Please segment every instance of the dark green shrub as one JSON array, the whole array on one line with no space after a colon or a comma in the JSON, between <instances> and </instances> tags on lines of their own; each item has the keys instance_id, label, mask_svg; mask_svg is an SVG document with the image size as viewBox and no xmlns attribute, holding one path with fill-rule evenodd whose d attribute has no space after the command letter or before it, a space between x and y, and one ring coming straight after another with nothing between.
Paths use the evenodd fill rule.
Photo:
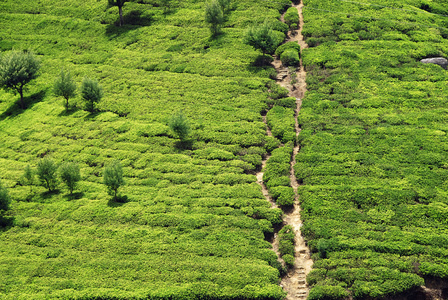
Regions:
<instances>
[{"instance_id":1,"label":"dark green shrub","mask_svg":"<svg viewBox=\"0 0 448 300\"><path fill-rule=\"evenodd\" d=\"M41 184L50 191L50 192L55 190L57 186L57 171L58 167L54 162L53 160L47 157L45 157L38 162L37 169L37 175L39 178Z\"/></svg>"},{"instance_id":2,"label":"dark green shrub","mask_svg":"<svg viewBox=\"0 0 448 300\"><path fill-rule=\"evenodd\" d=\"M103 181L104 183L107 187L109 195L113 196L115 200L117 200L118 190L121 186L125 184L123 177L123 172L121 164L117 161L113 161L113 162L107 165L106 166L103 173Z\"/></svg>"},{"instance_id":3,"label":"dark green shrub","mask_svg":"<svg viewBox=\"0 0 448 300\"><path fill-rule=\"evenodd\" d=\"M261 51L263 55L273 52L279 43L282 43L279 40L278 34L276 34L274 30L271 29L270 25L266 22L262 23L264 24L253 26L247 28L244 35L243 42L244 43L251 46L256 49ZM281 34L281 32L277 32Z\"/></svg>"},{"instance_id":4,"label":"dark green shrub","mask_svg":"<svg viewBox=\"0 0 448 300\"><path fill-rule=\"evenodd\" d=\"M11 200L9 194L7 190L0 181L0 216L3 210L4 211L5 211L9 209L9 205Z\"/></svg>"},{"instance_id":5,"label":"dark green shrub","mask_svg":"<svg viewBox=\"0 0 448 300\"><path fill-rule=\"evenodd\" d=\"M287 49L281 54L280 58L284 66L298 66L300 63L299 53L294 49Z\"/></svg>"},{"instance_id":6,"label":"dark green shrub","mask_svg":"<svg viewBox=\"0 0 448 300\"><path fill-rule=\"evenodd\" d=\"M281 45L276 49L275 54L278 57L280 57L283 52L288 49L295 49L299 54L301 49L299 44L298 43L293 41L289 41Z\"/></svg>"},{"instance_id":7,"label":"dark green shrub","mask_svg":"<svg viewBox=\"0 0 448 300\"><path fill-rule=\"evenodd\" d=\"M288 267L292 267L294 266L294 262L295 260L294 256L290 254L285 254L287 255L283 255L282 257L285 263Z\"/></svg>"},{"instance_id":8,"label":"dark green shrub","mask_svg":"<svg viewBox=\"0 0 448 300\"><path fill-rule=\"evenodd\" d=\"M278 205L285 206L289 206L294 204L295 195L292 187L284 186L278 186L276 187L272 187L269 191L272 196Z\"/></svg>"},{"instance_id":9,"label":"dark green shrub","mask_svg":"<svg viewBox=\"0 0 448 300\"><path fill-rule=\"evenodd\" d=\"M272 136L266 136L265 139L265 148L267 152L271 152L279 146L281 142L276 138Z\"/></svg>"},{"instance_id":10,"label":"dark green shrub","mask_svg":"<svg viewBox=\"0 0 448 300\"><path fill-rule=\"evenodd\" d=\"M35 183L34 172L28 164L25 168L24 173L20 179L20 183L23 185L31 186L30 187L30 194L32 191L32 187L34 184Z\"/></svg>"},{"instance_id":11,"label":"dark green shrub","mask_svg":"<svg viewBox=\"0 0 448 300\"><path fill-rule=\"evenodd\" d=\"M101 87L97 81L86 77L84 79L82 83L81 92L82 98L83 98L85 102L85 106L87 110L93 113L95 111L96 105L101 99L103 96L102 88Z\"/></svg>"},{"instance_id":12,"label":"dark green shrub","mask_svg":"<svg viewBox=\"0 0 448 300\"><path fill-rule=\"evenodd\" d=\"M63 183L66 185L70 192L70 194L72 194L74 189L76 188L77 184L81 179L80 170L78 164L72 162L68 162L61 165L60 169L60 177Z\"/></svg>"},{"instance_id":13,"label":"dark green shrub","mask_svg":"<svg viewBox=\"0 0 448 300\"><path fill-rule=\"evenodd\" d=\"M269 97L272 99L278 99L287 97L289 92L287 89L279 85L275 82L271 81L273 82L269 82L267 88L268 86L269 92Z\"/></svg>"},{"instance_id":14,"label":"dark green shrub","mask_svg":"<svg viewBox=\"0 0 448 300\"><path fill-rule=\"evenodd\" d=\"M279 20L276 20L270 24L272 29L273 30L281 32L286 35L287 34L289 29L288 25L284 23Z\"/></svg>"},{"instance_id":15,"label":"dark green shrub","mask_svg":"<svg viewBox=\"0 0 448 300\"><path fill-rule=\"evenodd\" d=\"M299 16L297 8L293 7L289 7L284 16L285 23L289 26L290 29L294 29L297 28L297 24L299 23ZM293 24L295 24L295 27L293 27Z\"/></svg>"},{"instance_id":16,"label":"dark green shrub","mask_svg":"<svg viewBox=\"0 0 448 300\"><path fill-rule=\"evenodd\" d=\"M224 15L219 1L217 0L211 0L213 1L207 3L205 9L205 20L210 26L210 30L213 37L217 36L220 32L220 29L221 25L224 21Z\"/></svg>"},{"instance_id":17,"label":"dark green shrub","mask_svg":"<svg viewBox=\"0 0 448 300\"><path fill-rule=\"evenodd\" d=\"M286 225L280 230L278 234L279 240L279 249L280 255L284 256L288 255L292 256L292 264L294 260L294 252L295 234L293 229L291 225Z\"/></svg>"},{"instance_id":18,"label":"dark green shrub","mask_svg":"<svg viewBox=\"0 0 448 300\"><path fill-rule=\"evenodd\" d=\"M188 136L190 133L190 126L187 117L181 111L176 114L172 116L169 122L169 126L173 133L178 136L178 137L181 141L185 141Z\"/></svg>"}]
</instances>

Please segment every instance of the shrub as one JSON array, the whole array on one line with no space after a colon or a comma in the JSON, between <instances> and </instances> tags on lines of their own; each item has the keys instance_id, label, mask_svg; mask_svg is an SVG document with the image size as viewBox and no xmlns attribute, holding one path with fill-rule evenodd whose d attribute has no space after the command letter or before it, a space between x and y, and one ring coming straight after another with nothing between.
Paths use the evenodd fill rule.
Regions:
<instances>
[{"instance_id":1,"label":"shrub","mask_svg":"<svg viewBox=\"0 0 448 300\"><path fill-rule=\"evenodd\" d=\"M173 133L178 136L178 137L181 141L185 141L188 136L190 132L190 126L188 121L186 117L183 113L184 112L178 112L177 114L172 116L169 122L169 126Z\"/></svg>"},{"instance_id":2,"label":"shrub","mask_svg":"<svg viewBox=\"0 0 448 300\"><path fill-rule=\"evenodd\" d=\"M115 200L117 199L118 189L125 183L123 177L123 171L120 162L116 161L115 161L105 167L103 174L103 180L105 185L107 186L109 195L113 196Z\"/></svg>"},{"instance_id":3,"label":"shrub","mask_svg":"<svg viewBox=\"0 0 448 300\"><path fill-rule=\"evenodd\" d=\"M86 77L83 81L81 90L82 98L84 99L85 103L86 109L92 113L95 111L96 104L100 101L103 96L103 92L101 87L97 81Z\"/></svg>"},{"instance_id":4,"label":"shrub","mask_svg":"<svg viewBox=\"0 0 448 300\"><path fill-rule=\"evenodd\" d=\"M246 29L243 40L244 43L251 46L256 49L262 51L263 56L268 53L272 53L276 47L281 41L278 41L278 38L267 22L260 25L252 26Z\"/></svg>"},{"instance_id":5,"label":"shrub","mask_svg":"<svg viewBox=\"0 0 448 300\"><path fill-rule=\"evenodd\" d=\"M1 215L2 211L5 211L9 209L10 199L11 201L9 194L7 190L0 181L0 213Z\"/></svg>"},{"instance_id":6,"label":"shrub","mask_svg":"<svg viewBox=\"0 0 448 300\"><path fill-rule=\"evenodd\" d=\"M280 58L284 66L298 66L300 62L299 53L294 49L287 49L281 54Z\"/></svg>"},{"instance_id":7,"label":"shrub","mask_svg":"<svg viewBox=\"0 0 448 300\"><path fill-rule=\"evenodd\" d=\"M76 85L71 76L70 72L66 72L62 69L60 75L56 80L54 86L54 92L56 96L61 96L65 98L65 101L64 105L66 110L70 109L69 108L69 98L75 97Z\"/></svg>"},{"instance_id":8,"label":"shrub","mask_svg":"<svg viewBox=\"0 0 448 300\"><path fill-rule=\"evenodd\" d=\"M32 187L34 184L34 175L35 175L33 171L29 165L27 165L21 178L20 177L20 182L23 186L24 185L30 186L30 192L32 192Z\"/></svg>"},{"instance_id":9,"label":"shrub","mask_svg":"<svg viewBox=\"0 0 448 300\"><path fill-rule=\"evenodd\" d=\"M282 257L285 263L288 267L293 267L295 259L293 255L287 254Z\"/></svg>"},{"instance_id":10,"label":"shrub","mask_svg":"<svg viewBox=\"0 0 448 300\"><path fill-rule=\"evenodd\" d=\"M278 186L276 187L272 187L269 191L275 200L278 205L285 206L289 206L294 204L295 195L292 187L284 186Z\"/></svg>"},{"instance_id":11,"label":"shrub","mask_svg":"<svg viewBox=\"0 0 448 300\"><path fill-rule=\"evenodd\" d=\"M20 105L22 109L25 108L23 93L25 85L38 76L38 72L40 68L40 63L32 53L25 51L13 51L0 58L0 86L7 90L11 90L16 93L19 93L20 97Z\"/></svg>"},{"instance_id":12,"label":"shrub","mask_svg":"<svg viewBox=\"0 0 448 300\"><path fill-rule=\"evenodd\" d=\"M212 1L206 4L205 11L205 21L210 24L210 27L211 33L213 37L219 34L220 32L220 27L221 25L224 21L224 15L219 1L217 0L212 0Z\"/></svg>"},{"instance_id":13,"label":"shrub","mask_svg":"<svg viewBox=\"0 0 448 300\"><path fill-rule=\"evenodd\" d=\"M73 162L67 162L69 163L64 163L60 168L60 175L61 179L65 184L69 190L71 195L76 187L79 180L80 182L81 177L79 168L78 164L77 164Z\"/></svg>"},{"instance_id":14,"label":"shrub","mask_svg":"<svg viewBox=\"0 0 448 300\"><path fill-rule=\"evenodd\" d=\"M349 296L349 294L347 290L340 286L333 286L328 285L324 286L316 286L311 289L308 298L310 300L340 300L344 299Z\"/></svg>"},{"instance_id":15,"label":"shrub","mask_svg":"<svg viewBox=\"0 0 448 300\"><path fill-rule=\"evenodd\" d=\"M289 41L279 46L275 51L275 55L279 57L280 57L283 52L288 49L296 49L299 54L301 49L300 46L297 42L291 41Z\"/></svg>"},{"instance_id":16,"label":"shrub","mask_svg":"<svg viewBox=\"0 0 448 300\"><path fill-rule=\"evenodd\" d=\"M289 7L284 16L285 23L289 26L289 28L293 29L297 28L297 24L299 23L299 16L297 8L293 7ZM295 24L295 28L294 26Z\"/></svg>"},{"instance_id":17,"label":"shrub","mask_svg":"<svg viewBox=\"0 0 448 300\"><path fill-rule=\"evenodd\" d=\"M50 191L50 192L55 190L57 186L57 178L56 173L58 168L54 161L47 157L45 157L38 162L37 169L37 174L39 178L41 184Z\"/></svg>"},{"instance_id":18,"label":"shrub","mask_svg":"<svg viewBox=\"0 0 448 300\"><path fill-rule=\"evenodd\" d=\"M269 97L272 99L278 99L287 97L288 93L289 93L288 89L285 88L279 85L275 82L269 82L268 85L269 93Z\"/></svg>"}]
</instances>

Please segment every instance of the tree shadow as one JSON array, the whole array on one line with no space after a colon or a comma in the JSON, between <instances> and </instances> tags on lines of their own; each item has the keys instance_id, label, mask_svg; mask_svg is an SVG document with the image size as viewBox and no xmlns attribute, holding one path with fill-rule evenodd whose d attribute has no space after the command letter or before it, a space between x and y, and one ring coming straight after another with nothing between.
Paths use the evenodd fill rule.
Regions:
<instances>
[{"instance_id":1,"label":"tree shadow","mask_svg":"<svg viewBox=\"0 0 448 300\"><path fill-rule=\"evenodd\" d=\"M46 95L48 88L43 90L42 90L33 94L29 96L24 97L25 107L26 105L25 109L22 109L19 104L19 100L16 101L7 109L0 115L0 120L2 120L8 117L14 117L19 115L25 111L27 109L31 108L37 103L42 101Z\"/></svg>"},{"instance_id":2,"label":"tree shadow","mask_svg":"<svg viewBox=\"0 0 448 300\"><path fill-rule=\"evenodd\" d=\"M84 193L82 192L75 192L77 193L68 194L64 196L65 199L69 201L72 200L74 200L82 198L84 195Z\"/></svg>"},{"instance_id":3,"label":"tree shadow","mask_svg":"<svg viewBox=\"0 0 448 300\"><path fill-rule=\"evenodd\" d=\"M57 190L50 191L46 191L42 193L40 194L42 195L40 195L43 200L47 200L54 196L55 195L59 194L60 192L60 190L56 189Z\"/></svg>"},{"instance_id":4,"label":"tree shadow","mask_svg":"<svg viewBox=\"0 0 448 300\"><path fill-rule=\"evenodd\" d=\"M180 140L175 142L175 147L180 150L191 150L193 145L193 141L191 140Z\"/></svg>"},{"instance_id":5,"label":"tree shadow","mask_svg":"<svg viewBox=\"0 0 448 300\"><path fill-rule=\"evenodd\" d=\"M112 24L107 25L106 30L106 35L109 39L113 39L118 37L124 33L140 28L142 26L149 26L153 23L154 19L153 14L147 14L137 10L133 10L123 15L124 21L124 25L119 26L120 21L119 18Z\"/></svg>"},{"instance_id":6,"label":"tree shadow","mask_svg":"<svg viewBox=\"0 0 448 300\"><path fill-rule=\"evenodd\" d=\"M108 201L107 205L114 208L116 207L120 207L124 205L125 203L129 202L129 200L128 196L124 195L119 195L117 196L112 198Z\"/></svg>"},{"instance_id":7,"label":"tree shadow","mask_svg":"<svg viewBox=\"0 0 448 300\"><path fill-rule=\"evenodd\" d=\"M81 110L80 108L76 107L72 107L67 110L65 110L58 114L59 117L65 116L69 116L75 113L80 110Z\"/></svg>"}]
</instances>

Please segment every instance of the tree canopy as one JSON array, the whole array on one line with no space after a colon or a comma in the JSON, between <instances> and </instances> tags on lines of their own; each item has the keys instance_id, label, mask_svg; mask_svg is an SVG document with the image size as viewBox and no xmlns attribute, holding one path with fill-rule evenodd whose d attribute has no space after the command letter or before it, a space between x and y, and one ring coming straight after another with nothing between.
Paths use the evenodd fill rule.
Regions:
<instances>
[{"instance_id":1,"label":"tree canopy","mask_svg":"<svg viewBox=\"0 0 448 300\"><path fill-rule=\"evenodd\" d=\"M13 51L0 58L0 87L20 94L20 104L21 108L25 108L25 105L23 97L23 93L25 85L38 76L38 72L40 68L40 64L37 58L29 51Z\"/></svg>"}]
</instances>

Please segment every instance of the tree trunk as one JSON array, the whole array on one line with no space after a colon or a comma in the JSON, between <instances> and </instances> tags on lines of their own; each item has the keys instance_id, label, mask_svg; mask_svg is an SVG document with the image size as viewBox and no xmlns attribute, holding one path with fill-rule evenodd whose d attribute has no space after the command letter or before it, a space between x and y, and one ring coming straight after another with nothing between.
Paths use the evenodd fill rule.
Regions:
<instances>
[{"instance_id":1,"label":"tree trunk","mask_svg":"<svg viewBox=\"0 0 448 300\"><path fill-rule=\"evenodd\" d=\"M124 23L123 16L122 6L119 6L119 11L120 21L120 25L121 27Z\"/></svg>"},{"instance_id":2,"label":"tree trunk","mask_svg":"<svg viewBox=\"0 0 448 300\"><path fill-rule=\"evenodd\" d=\"M20 100L20 107L23 109L25 109L25 105L23 97L23 86L22 84L19 88Z\"/></svg>"}]
</instances>

